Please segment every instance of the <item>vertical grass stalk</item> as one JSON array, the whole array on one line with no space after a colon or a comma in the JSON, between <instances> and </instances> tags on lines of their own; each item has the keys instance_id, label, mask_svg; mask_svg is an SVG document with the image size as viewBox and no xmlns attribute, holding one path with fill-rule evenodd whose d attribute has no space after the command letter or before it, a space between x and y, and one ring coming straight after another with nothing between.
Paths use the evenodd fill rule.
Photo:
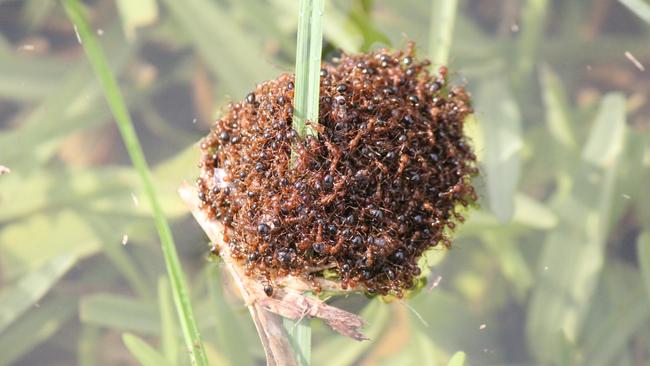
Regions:
<instances>
[{"instance_id":1,"label":"vertical grass stalk","mask_svg":"<svg viewBox=\"0 0 650 366\"><path fill-rule=\"evenodd\" d=\"M323 22L324 10L324 0L300 0L297 42L295 81L294 109L292 126L301 138L308 136L317 137L316 126L318 122L319 110L320 76L322 49ZM289 319L284 319L283 323L288 334L299 365L309 365L311 356L311 327L309 319L301 319L295 322Z\"/></svg>"},{"instance_id":2,"label":"vertical grass stalk","mask_svg":"<svg viewBox=\"0 0 650 366\"><path fill-rule=\"evenodd\" d=\"M429 39L430 45L429 49L432 62L434 66L448 65L450 51L453 32L457 10L457 6L458 0L432 0L432 9L431 16L430 35Z\"/></svg>"},{"instance_id":3,"label":"vertical grass stalk","mask_svg":"<svg viewBox=\"0 0 650 366\"><path fill-rule=\"evenodd\" d=\"M515 66L513 78L516 84L520 85L523 79L529 77L538 59L538 51L544 37L544 34L549 3L549 0L527 0L522 10L521 33L517 45L515 56Z\"/></svg>"},{"instance_id":4,"label":"vertical grass stalk","mask_svg":"<svg viewBox=\"0 0 650 366\"><path fill-rule=\"evenodd\" d=\"M296 61L293 127L302 138L308 135L317 136L317 130L314 128L318 121L319 106L320 71L321 65L324 0L301 0L300 5L298 27ZM305 123L309 121L312 125Z\"/></svg>"},{"instance_id":5,"label":"vertical grass stalk","mask_svg":"<svg viewBox=\"0 0 650 366\"><path fill-rule=\"evenodd\" d=\"M135 131L127 108L114 76L109 66L104 53L84 17L83 10L78 0L63 0L63 5L68 16L74 25L87 56L99 81L116 122L129 155L144 187L147 198L153 210L155 225L159 235L166 266L172 290L172 294L188 351L193 365L208 365L207 359L192 310L186 283L168 222L164 216L141 145Z\"/></svg>"}]
</instances>

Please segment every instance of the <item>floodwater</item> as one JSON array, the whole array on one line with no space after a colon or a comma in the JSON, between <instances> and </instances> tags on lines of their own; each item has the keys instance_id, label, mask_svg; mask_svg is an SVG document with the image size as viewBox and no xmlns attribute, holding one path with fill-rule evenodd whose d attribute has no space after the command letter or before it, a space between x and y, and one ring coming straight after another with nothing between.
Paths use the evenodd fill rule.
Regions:
<instances>
[{"instance_id":1,"label":"floodwater","mask_svg":"<svg viewBox=\"0 0 650 366\"><path fill-rule=\"evenodd\" d=\"M416 41L419 56L447 61L452 79L472 92L475 113L466 124L480 162L481 175L474 181L482 199L455 233L451 251L433 249L422 263L425 287L405 300L385 302L360 295L329 298L328 303L362 315L370 341L360 343L335 334L323 322L311 321L313 365L444 365L460 350L471 365L650 365L650 189L650 5L644 0L547 1L484 0L446 1L328 1L324 13L324 60L332 60L341 50L352 53L384 46L403 49L410 40ZM145 190L141 187L101 89L85 55L79 34L59 2L33 0L0 2L0 365L129 365L143 363L189 364L188 352L177 321L161 251ZM196 318L211 365L264 364L264 354L247 310L218 259L210 257L208 241L175 191L183 181L193 182L198 172L197 143L230 102L242 99L255 84L293 70L298 2L293 0L258 0L118 1L98 0L85 3L85 14L116 75L149 165L185 271Z\"/></svg>"}]
</instances>

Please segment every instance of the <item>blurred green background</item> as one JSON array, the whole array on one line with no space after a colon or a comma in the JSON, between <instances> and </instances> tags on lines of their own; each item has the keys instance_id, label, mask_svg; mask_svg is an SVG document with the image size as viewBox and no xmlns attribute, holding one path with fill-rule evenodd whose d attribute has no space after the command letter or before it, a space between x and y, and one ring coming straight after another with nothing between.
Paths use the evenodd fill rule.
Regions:
<instances>
[{"instance_id":1,"label":"blurred green background","mask_svg":"<svg viewBox=\"0 0 650 366\"><path fill-rule=\"evenodd\" d=\"M320 322L312 321L314 365L445 365L456 350L466 352L468 365L650 365L650 69L650 8L646 0L460 0L458 6L449 63L453 79L472 91L476 112L468 127L481 162L482 175L477 181L482 206L470 212L468 221L458 230L452 251L433 251L426 257L428 287L411 299L388 304L358 295L328 300L331 304L363 314L371 341L358 343L335 334ZM43 0L0 1L0 164L12 171L0 177L0 365L96 365L137 364L124 343L148 342L170 364L188 364L165 276L164 263L151 215L103 95L59 2ZM117 74L150 163L189 278L194 307L212 365L263 365L263 352L246 309L217 260L209 258L207 240L175 193L182 180L193 181L197 173L197 143L229 101L241 99L256 83L293 70L298 1L292 0L99 0L86 2L87 15ZM329 0L326 5L324 58L334 57L338 50L358 52L386 45L402 49L408 40L417 40L419 57L431 56L433 28L443 20L431 9L441 1Z\"/></svg>"}]
</instances>

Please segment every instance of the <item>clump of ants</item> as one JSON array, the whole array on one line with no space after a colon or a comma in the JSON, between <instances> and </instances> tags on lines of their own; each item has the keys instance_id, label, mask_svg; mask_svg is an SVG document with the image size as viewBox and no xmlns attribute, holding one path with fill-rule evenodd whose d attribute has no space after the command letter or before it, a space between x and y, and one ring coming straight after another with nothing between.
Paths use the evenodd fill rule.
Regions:
<instances>
[{"instance_id":1,"label":"clump of ants","mask_svg":"<svg viewBox=\"0 0 650 366\"><path fill-rule=\"evenodd\" d=\"M320 74L320 102L318 123L313 125L319 135L302 137L292 128L294 77L288 73L261 84L241 102L230 104L224 116L215 123L210 134L202 140L201 174L197 184L202 207L213 219L219 220L227 227L225 239L233 255L249 273L263 279L266 293L272 295L274 279L290 274L312 280L317 291L316 277L338 278L343 288L363 288L370 294L403 296L404 291L413 287L420 272L417 262L424 251L433 247L451 245L449 234L456 224L463 221L462 208L475 203L477 196L469 180L477 174L476 157L463 131L464 120L472 111L468 95L462 87L449 85L447 67L440 67L436 75L429 72L430 61L416 61L413 43L406 50L394 52L384 49L365 54L343 55L331 64L324 64Z\"/></svg>"}]
</instances>

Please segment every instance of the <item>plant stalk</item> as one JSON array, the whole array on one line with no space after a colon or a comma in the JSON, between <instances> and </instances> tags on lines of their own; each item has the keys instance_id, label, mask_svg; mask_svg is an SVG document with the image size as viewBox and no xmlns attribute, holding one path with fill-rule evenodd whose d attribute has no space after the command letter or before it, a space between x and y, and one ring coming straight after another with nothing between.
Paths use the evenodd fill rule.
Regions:
<instances>
[{"instance_id":1,"label":"plant stalk","mask_svg":"<svg viewBox=\"0 0 650 366\"><path fill-rule=\"evenodd\" d=\"M317 131L316 126L318 122L319 106L320 73L321 63L324 4L324 0L301 0L300 5L298 26L295 83L293 127L302 139L308 135L317 137Z\"/></svg>"},{"instance_id":2,"label":"plant stalk","mask_svg":"<svg viewBox=\"0 0 650 366\"><path fill-rule=\"evenodd\" d=\"M189 353L192 365L209 365L195 320L192 309L186 282L179 258L176 250L171 230L163 212L145 157L123 97L103 51L84 16L83 9L78 0L64 0L63 5L68 16L74 25L78 38L99 81L116 122L133 165L139 176L152 209L156 228L161 241L161 245L170 282L174 301L183 333L186 347Z\"/></svg>"}]
</instances>

